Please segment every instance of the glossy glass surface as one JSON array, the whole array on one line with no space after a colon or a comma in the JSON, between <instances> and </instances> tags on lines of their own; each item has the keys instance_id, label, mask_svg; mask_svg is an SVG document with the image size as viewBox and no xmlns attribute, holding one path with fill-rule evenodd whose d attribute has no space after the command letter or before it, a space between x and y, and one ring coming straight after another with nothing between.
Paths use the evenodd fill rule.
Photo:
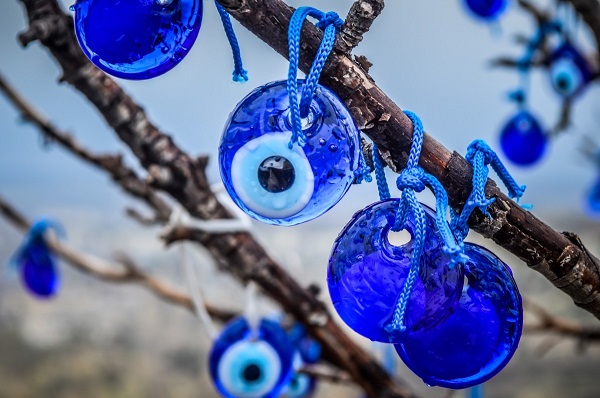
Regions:
<instances>
[{"instance_id":1,"label":"glossy glass surface","mask_svg":"<svg viewBox=\"0 0 600 398\"><path fill-rule=\"evenodd\" d=\"M217 390L223 397L232 398L269 398L276 397L288 384L292 376L293 370L292 363L295 351L288 338L285 331L275 322L263 319L258 330L252 333L245 318L237 318L228 324L214 343L209 358L210 375Z\"/></svg>"},{"instance_id":2,"label":"glossy glass surface","mask_svg":"<svg viewBox=\"0 0 600 398\"><path fill-rule=\"evenodd\" d=\"M219 162L221 175L227 191L238 206L255 219L274 225L293 225L308 221L322 215L339 201L351 186L358 163L360 147L359 133L347 108L332 91L322 86L318 86L307 117L303 122L306 144L303 148L296 144L290 149L291 130L289 104L285 81L276 81L256 89L240 102L232 112L226 124L219 150ZM273 173L269 190L264 187L269 176L264 175L264 161L272 158L280 158L281 167L287 167L287 171L278 176ZM299 80L299 90L303 87L305 81ZM278 163L274 162L271 167L277 167Z\"/></svg>"},{"instance_id":3,"label":"glossy glass surface","mask_svg":"<svg viewBox=\"0 0 600 398\"><path fill-rule=\"evenodd\" d=\"M465 0L465 4L468 9L476 16L488 20L492 20L496 19L505 11L508 1L509 0Z\"/></svg>"},{"instance_id":4,"label":"glossy glass surface","mask_svg":"<svg viewBox=\"0 0 600 398\"><path fill-rule=\"evenodd\" d=\"M202 0L79 0L72 8L75 12L75 30L80 45L84 53L97 67L114 76L129 79L148 79L161 75L176 66L189 52L199 32L202 18Z\"/></svg>"},{"instance_id":5,"label":"glossy glass surface","mask_svg":"<svg viewBox=\"0 0 600 398\"><path fill-rule=\"evenodd\" d=\"M504 155L512 162L518 165L523 166L533 165L541 159L546 150L548 140L545 132L537 119L530 113L526 111L521 111L508 121L504 127L500 136L500 142Z\"/></svg>"},{"instance_id":6,"label":"glossy glass surface","mask_svg":"<svg viewBox=\"0 0 600 398\"><path fill-rule=\"evenodd\" d=\"M57 293L59 285L59 276L55 261L49 249L41 236L34 236L24 244L17 258L22 283L31 293L40 298L49 298L53 296Z\"/></svg>"},{"instance_id":7,"label":"glossy glass surface","mask_svg":"<svg viewBox=\"0 0 600 398\"><path fill-rule=\"evenodd\" d=\"M405 340L395 346L398 353L408 367L428 384L457 389L470 387L482 383L497 374L508 362L517 348L522 331L523 315L521 297L511 272L507 265L486 249L473 244L465 244L465 253L470 259L465 265L465 273L469 283L465 286L458 305L446 320L432 328L408 334Z\"/></svg>"},{"instance_id":8,"label":"glossy glass surface","mask_svg":"<svg viewBox=\"0 0 600 398\"><path fill-rule=\"evenodd\" d=\"M388 234L394 222L399 199L389 199L371 205L355 214L336 239L329 262L327 280L330 294L334 307L345 323L358 333L374 341L390 342L390 336L384 329L390 322L410 267L410 261L414 248L413 240L401 246L393 246L388 240ZM434 212L426 206L427 230L424 251L421 258L421 271L408 302L406 324L408 329L413 331L431 327L444 319L461 294L463 282L462 266L449 269L449 259L442 250L443 242L437 231ZM412 237L414 233L414 221L409 217L406 228Z\"/></svg>"},{"instance_id":9,"label":"glossy glass surface","mask_svg":"<svg viewBox=\"0 0 600 398\"><path fill-rule=\"evenodd\" d=\"M562 45L553 52L551 56L550 67L550 76L552 85L557 94L564 98L573 98L581 93L593 77L593 72L591 67L587 61L573 45L570 41L565 41Z\"/></svg>"}]
</instances>

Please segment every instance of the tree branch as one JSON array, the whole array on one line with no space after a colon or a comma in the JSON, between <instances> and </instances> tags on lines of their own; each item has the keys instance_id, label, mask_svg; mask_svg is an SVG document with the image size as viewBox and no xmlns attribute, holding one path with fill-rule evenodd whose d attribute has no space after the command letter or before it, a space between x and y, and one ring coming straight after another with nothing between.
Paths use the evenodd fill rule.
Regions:
<instances>
[{"instance_id":1,"label":"tree branch","mask_svg":"<svg viewBox=\"0 0 600 398\"><path fill-rule=\"evenodd\" d=\"M194 159L190 157L174 144L173 140L150 122L143 109L137 104L108 76L93 66L82 53L74 36L72 18L64 14L55 0L22 0L29 18L30 28L19 37L25 45L36 39L48 48L63 70L63 79L84 94L97 108L122 141L126 143L148 171L154 186L168 193L183 205L192 216L207 220L230 218L230 214L217 200L210 188L205 174L206 158ZM334 323L325 305L307 290L302 288L292 277L270 258L262 247L248 233L238 233L204 236L202 241L220 266L242 281L253 280L260 286L264 293L280 303L283 308L305 326L307 330L322 346L324 357L337 366L345 370L371 397L413 397L412 393L397 380L393 380L373 358L357 345Z\"/></svg>"},{"instance_id":2,"label":"tree branch","mask_svg":"<svg viewBox=\"0 0 600 398\"><path fill-rule=\"evenodd\" d=\"M516 255L533 269L541 273L558 288L570 296L576 304L600 318L600 266L598 260L588 252L579 240L555 231L503 194L493 181L489 179L486 189L486 196L497 199L488 209L492 218L485 217L478 211L471 216L469 224L472 229ZM412 123L399 107L377 87L372 78L355 62L350 59L337 46L330 56L321 76L321 83L332 89L346 103L359 126L373 140L384 155L390 156L397 170L402 169L405 165L412 138ZM287 56L287 28L293 10L280 0L230 0L224 4L233 17L283 56ZM455 210L460 210L467 199L471 189L472 167L456 152L452 153L426 133L420 161L420 165L429 173L437 177L447 190L451 204ZM303 45L301 49L300 68L307 73L323 33L310 23L305 23L303 31Z\"/></svg>"},{"instance_id":3,"label":"tree branch","mask_svg":"<svg viewBox=\"0 0 600 398\"><path fill-rule=\"evenodd\" d=\"M183 307L190 311L194 312L194 304L189 296L176 290L161 280L148 274L131 260L121 255L122 259L117 263L112 263L89 254L78 251L66 243L51 236L47 238L48 245L54 253L78 270L95 278L114 283L134 283L142 285L160 299L172 304ZM25 217L0 196L0 213L18 229L22 232L28 232L30 224ZM237 316L235 312L218 308L206 303L207 310L212 317L222 322L226 322Z\"/></svg>"},{"instance_id":4,"label":"tree branch","mask_svg":"<svg viewBox=\"0 0 600 398\"><path fill-rule=\"evenodd\" d=\"M349 56L352 51L362 40L365 33L369 31L371 25L384 8L384 0L356 0L353 4L349 11L344 24L342 28L338 43L340 50Z\"/></svg>"},{"instance_id":5,"label":"tree branch","mask_svg":"<svg viewBox=\"0 0 600 398\"><path fill-rule=\"evenodd\" d=\"M533 314L537 319L536 324L526 324L523 331L530 334L535 333L549 333L564 337L572 338L582 343L594 342L595 343L600 343L600 328L596 326L587 326L568 319L557 317L551 314L539 305L529 300L523 300L524 306L528 313Z\"/></svg>"},{"instance_id":6,"label":"tree branch","mask_svg":"<svg viewBox=\"0 0 600 398\"><path fill-rule=\"evenodd\" d=\"M76 140L67 133L56 128L50 121L23 98L8 82L0 73L0 89L21 114L23 119L37 127L42 133L44 137L50 138L81 159L107 172L117 184L121 186L125 192L146 202L155 212L154 220L164 223L168 221L171 213L171 208L154 190L148 183L140 179L134 170L124 165L121 154L109 154L97 155L81 146Z\"/></svg>"}]
</instances>

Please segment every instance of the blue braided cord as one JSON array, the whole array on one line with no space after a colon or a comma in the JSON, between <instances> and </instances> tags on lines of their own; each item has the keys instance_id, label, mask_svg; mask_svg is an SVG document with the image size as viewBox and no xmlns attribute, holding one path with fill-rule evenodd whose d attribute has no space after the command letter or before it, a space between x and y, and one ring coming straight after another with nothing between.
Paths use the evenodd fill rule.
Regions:
<instances>
[{"instance_id":1,"label":"blue braided cord","mask_svg":"<svg viewBox=\"0 0 600 398\"><path fill-rule=\"evenodd\" d=\"M247 72L243 67L243 66L239 44L233 28L230 16L223 6L215 0L215 4L218 11L221 21L231 48L234 62L234 70L232 74L232 80L236 82L244 82L249 80Z\"/></svg>"},{"instance_id":2,"label":"blue braided cord","mask_svg":"<svg viewBox=\"0 0 600 398\"><path fill-rule=\"evenodd\" d=\"M415 222L413 254L410 260L410 269L402 290L397 301L392 320L384 329L390 334L390 343L397 335L402 334L406 331L405 316L407 305L418 275L420 270L420 263L426 232L426 215L424 210L417 198L414 190L408 189L404 189L401 200L404 199L408 205L400 206L403 207L408 207L413 215Z\"/></svg>"},{"instance_id":3,"label":"blue braided cord","mask_svg":"<svg viewBox=\"0 0 600 398\"><path fill-rule=\"evenodd\" d=\"M383 160L380 155L379 151L374 142L372 145L372 156L374 169L380 200L389 199L391 196L387 182L386 178L383 164Z\"/></svg>"},{"instance_id":4,"label":"blue braided cord","mask_svg":"<svg viewBox=\"0 0 600 398\"><path fill-rule=\"evenodd\" d=\"M355 177L354 184L359 184L365 181L370 183L372 180L371 171L365 160L364 155L362 148L359 152L358 166L354 173Z\"/></svg>"},{"instance_id":5,"label":"blue braided cord","mask_svg":"<svg viewBox=\"0 0 600 398\"><path fill-rule=\"evenodd\" d=\"M485 189L489 173L487 165L491 165L494 170L508 190L509 197L518 201L522 196L526 188L525 186L519 186L503 164L497 155L488 145L484 140L475 140L469 145L466 156L466 160L473 165L473 171L472 190L460 214L453 213L452 217L451 226L455 235L459 241L463 241L466 237L469 231L468 220L474 210L478 207L485 216L490 216L487 210L488 206L494 202L495 198L486 198Z\"/></svg>"},{"instance_id":6,"label":"blue braided cord","mask_svg":"<svg viewBox=\"0 0 600 398\"><path fill-rule=\"evenodd\" d=\"M343 22L336 13L326 13L311 7L299 7L292 16L288 30L288 39L289 63L287 88L290 104L292 131L292 137L289 146L292 147L295 142L304 147L306 141L302 129L302 118L308 115L310 104L317 86L318 80L327 58L332 50L336 35ZM297 73L299 65L301 30L304 20L309 16L319 20L317 26L324 30L324 35L306 80L301 99L302 108L301 112L298 96L298 90Z\"/></svg>"}]
</instances>

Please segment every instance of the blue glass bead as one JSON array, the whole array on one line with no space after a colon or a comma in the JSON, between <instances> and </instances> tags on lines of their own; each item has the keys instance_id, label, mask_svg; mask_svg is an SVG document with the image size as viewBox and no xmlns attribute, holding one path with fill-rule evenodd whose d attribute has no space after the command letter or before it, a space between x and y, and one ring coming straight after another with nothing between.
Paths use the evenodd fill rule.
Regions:
<instances>
[{"instance_id":1,"label":"blue glass bead","mask_svg":"<svg viewBox=\"0 0 600 398\"><path fill-rule=\"evenodd\" d=\"M501 132L500 139L501 148L508 159L514 163L521 166L529 166L539 161L545 152L548 140L546 135L537 119L530 113L526 111L521 111L510 119Z\"/></svg>"},{"instance_id":2,"label":"blue glass bead","mask_svg":"<svg viewBox=\"0 0 600 398\"><path fill-rule=\"evenodd\" d=\"M219 149L219 161L221 176L225 187L235 203L250 216L266 223L278 225L295 225L318 217L334 206L344 195L352 184L358 165L360 150L359 132L347 108L335 94L325 87L318 85L307 116L303 121L304 134L306 138L306 146L295 144L289 148L291 137L291 121L289 100L285 81L276 81L255 89L238 104L231 114L226 124ZM299 91L304 85L304 80L298 80Z\"/></svg>"},{"instance_id":3,"label":"blue glass bead","mask_svg":"<svg viewBox=\"0 0 600 398\"><path fill-rule=\"evenodd\" d=\"M215 341L209 356L209 365L211 377L216 388L223 397L230 398L269 398L276 397L288 384L292 376L293 368L294 348L290 343L285 332L278 323L264 319L260 322L258 330L253 333L250 329L247 320L242 317L229 322Z\"/></svg>"},{"instance_id":4,"label":"blue glass bead","mask_svg":"<svg viewBox=\"0 0 600 398\"><path fill-rule=\"evenodd\" d=\"M498 18L505 10L507 5L507 0L465 0L465 4L470 11L476 16L483 19L488 20L494 20Z\"/></svg>"},{"instance_id":5,"label":"blue glass bead","mask_svg":"<svg viewBox=\"0 0 600 398\"><path fill-rule=\"evenodd\" d=\"M316 377L295 371L294 375L286 388L279 398L308 398L313 396L317 385ZM304 362L297 351L294 361L294 368L297 370L304 366Z\"/></svg>"},{"instance_id":6,"label":"blue glass bead","mask_svg":"<svg viewBox=\"0 0 600 398\"><path fill-rule=\"evenodd\" d=\"M592 215L597 216L600 214L600 178L597 178L593 185L589 190L587 196L587 204L588 210Z\"/></svg>"},{"instance_id":7,"label":"blue glass bead","mask_svg":"<svg viewBox=\"0 0 600 398\"><path fill-rule=\"evenodd\" d=\"M161 75L174 67L187 55L196 39L200 28L202 16L202 0L79 0L72 8L75 12L75 30L80 46L87 57L98 67L109 74L122 78L139 80L152 78Z\"/></svg>"},{"instance_id":8,"label":"blue glass bead","mask_svg":"<svg viewBox=\"0 0 600 398\"><path fill-rule=\"evenodd\" d=\"M550 59L550 76L552 85L556 93L565 99L574 97L580 94L593 78L594 74L591 67L588 62L574 46L571 42L567 40L552 53Z\"/></svg>"},{"instance_id":9,"label":"blue glass bead","mask_svg":"<svg viewBox=\"0 0 600 398\"><path fill-rule=\"evenodd\" d=\"M54 258L41 235L35 235L28 239L20 250L16 259L20 272L21 280L24 285L31 293L40 298L49 298L53 296L57 293L59 286L59 276Z\"/></svg>"},{"instance_id":10,"label":"blue glass bead","mask_svg":"<svg viewBox=\"0 0 600 398\"><path fill-rule=\"evenodd\" d=\"M521 297L509 267L492 253L482 247L472 244L465 244L465 255L470 258L465 264L465 273L468 283L464 288L458 305L446 320L432 328L408 334L400 344L395 345L397 352L408 367L428 384L457 389L470 387L484 382L494 376L507 364L517 348L522 331L523 315Z\"/></svg>"},{"instance_id":11,"label":"blue glass bead","mask_svg":"<svg viewBox=\"0 0 600 398\"><path fill-rule=\"evenodd\" d=\"M397 302L410 268L410 261L414 248L413 240L401 246L393 246L388 240L388 234L393 226L399 199L389 199L371 205L355 214L336 239L329 262L327 280L330 294L334 307L345 323L358 333L372 340L389 343L397 341L397 336L391 337L385 328L391 321ZM443 320L460 296L462 290L463 278L462 266L449 268L450 258L441 250L444 243L436 227L435 214L432 210L425 206L427 228L420 273L408 302L405 322L408 330L418 330L432 326ZM407 231L414 237L414 220L409 215L406 227Z\"/></svg>"},{"instance_id":12,"label":"blue glass bead","mask_svg":"<svg viewBox=\"0 0 600 398\"><path fill-rule=\"evenodd\" d=\"M297 349L304 363L313 364L319 361L321 357L321 345L318 343L309 336L302 324L296 323L288 332L288 336L290 341Z\"/></svg>"}]
</instances>

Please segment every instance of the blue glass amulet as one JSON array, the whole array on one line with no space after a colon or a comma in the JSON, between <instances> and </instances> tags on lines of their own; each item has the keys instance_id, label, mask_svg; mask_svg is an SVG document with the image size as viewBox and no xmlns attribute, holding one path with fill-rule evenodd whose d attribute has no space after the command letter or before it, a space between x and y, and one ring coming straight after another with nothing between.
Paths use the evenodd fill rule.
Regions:
<instances>
[{"instance_id":1,"label":"blue glass amulet","mask_svg":"<svg viewBox=\"0 0 600 398\"><path fill-rule=\"evenodd\" d=\"M501 132L500 139L501 148L508 159L514 163L521 166L528 166L533 164L540 160L546 150L548 140L546 135L537 119L530 113L526 111L521 111L510 119Z\"/></svg>"},{"instance_id":2,"label":"blue glass amulet","mask_svg":"<svg viewBox=\"0 0 600 398\"><path fill-rule=\"evenodd\" d=\"M97 67L116 77L139 80L152 78L161 75L176 66L189 52L199 32L202 16L202 0L79 0L72 8L75 12L75 30L80 45L84 53Z\"/></svg>"},{"instance_id":3,"label":"blue glass amulet","mask_svg":"<svg viewBox=\"0 0 600 398\"><path fill-rule=\"evenodd\" d=\"M221 176L226 189L236 204L250 216L266 223L278 225L295 225L318 217L335 205L345 194L354 180L354 174L358 167L360 149L359 132L347 108L335 94L325 87L318 85L311 103L308 115L303 121L303 132L307 142L304 146L294 143L290 146L292 135L290 105L285 81L277 81L257 88L241 101L232 112L226 124L219 149L219 162ZM304 80L298 80L299 92L304 85Z\"/></svg>"},{"instance_id":4,"label":"blue glass amulet","mask_svg":"<svg viewBox=\"0 0 600 398\"><path fill-rule=\"evenodd\" d=\"M393 225L399 203L399 199L389 199L371 205L354 215L335 241L329 262L327 280L330 294L334 307L345 323L358 333L372 340L388 343L397 341L398 337L390 335L385 329L391 320L410 268L410 262L414 249L414 240L400 246L393 246L387 239ZM450 259L442 250L444 243L436 227L434 211L424 206L426 214L426 235L419 274L408 302L405 323L409 332L431 327L445 318L460 296L462 290L463 278L462 266L450 267ZM409 216L405 228L414 237L415 221Z\"/></svg>"},{"instance_id":5,"label":"blue glass amulet","mask_svg":"<svg viewBox=\"0 0 600 398\"><path fill-rule=\"evenodd\" d=\"M277 397L282 390L287 386L292 377L293 369L294 348L290 343L284 330L275 322L263 318L257 331L252 331L246 319L242 317L229 322L215 341L209 356L210 375L217 390L225 398L270 398Z\"/></svg>"},{"instance_id":6,"label":"blue glass amulet","mask_svg":"<svg viewBox=\"0 0 600 398\"><path fill-rule=\"evenodd\" d=\"M397 352L408 367L428 384L457 389L465 388L480 384L494 376L507 364L517 348L522 331L523 314L521 298L511 272L507 265L486 249L473 244L465 244L465 254L469 259L465 264L465 273L468 283L464 288L458 305L446 320L432 328L408 334L400 344L395 345Z\"/></svg>"},{"instance_id":7,"label":"blue glass amulet","mask_svg":"<svg viewBox=\"0 0 600 398\"><path fill-rule=\"evenodd\" d=\"M507 0L465 0L465 4L470 11L476 16L483 19L488 20L494 20L498 18L505 10L507 5Z\"/></svg>"},{"instance_id":8,"label":"blue glass amulet","mask_svg":"<svg viewBox=\"0 0 600 398\"><path fill-rule=\"evenodd\" d=\"M552 85L556 93L560 95L562 98L569 99L579 95L593 78L594 74L591 67L588 62L574 46L570 41L565 41L562 45L555 50L551 55L550 66L550 76Z\"/></svg>"},{"instance_id":9,"label":"blue glass amulet","mask_svg":"<svg viewBox=\"0 0 600 398\"><path fill-rule=\"evenodd\" d=\"M316 377L296 371L292 379L279 397L280 398L308 398L313 396L317 383ZM299 352L297 352L294 359L294 368L297 370L304 366L304 362Z\"/></svg>"},{"instance_id":10,"label":"blue glass amulet","mask_svg":"<svg viewBox=\"0 0 600 398\"><path fill-rule=\"evenodd\" d=\"M39 298L48 298L52 297L57 293L59 286L59 277L56 262L44 239L43 234L48 227L47 221L39 221L33 225L23 244L15 255L15 262L18 267L23 285L35 296Z\"/></svg>"}]
</instances>

